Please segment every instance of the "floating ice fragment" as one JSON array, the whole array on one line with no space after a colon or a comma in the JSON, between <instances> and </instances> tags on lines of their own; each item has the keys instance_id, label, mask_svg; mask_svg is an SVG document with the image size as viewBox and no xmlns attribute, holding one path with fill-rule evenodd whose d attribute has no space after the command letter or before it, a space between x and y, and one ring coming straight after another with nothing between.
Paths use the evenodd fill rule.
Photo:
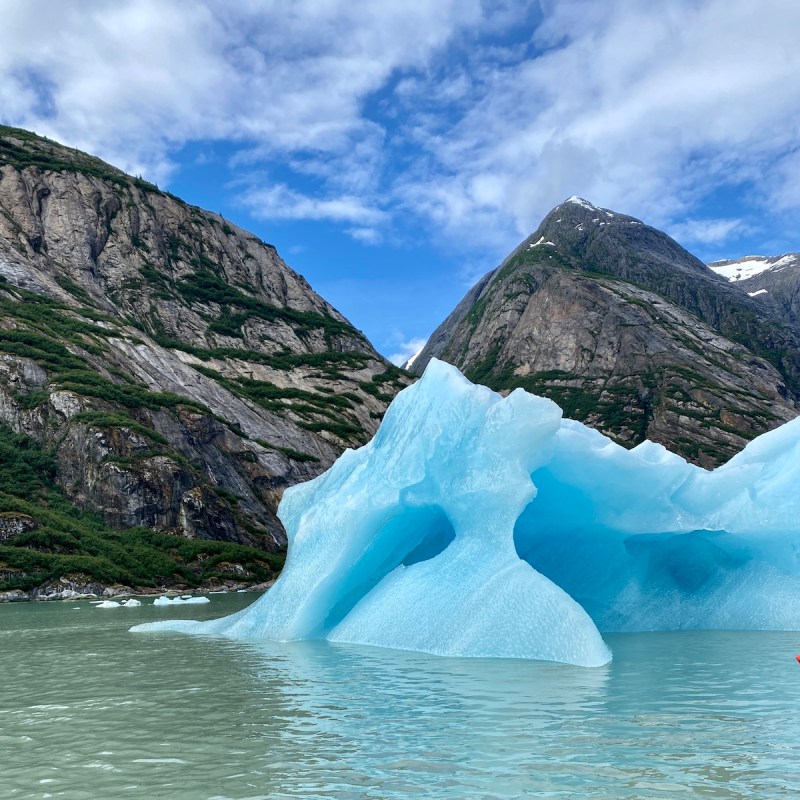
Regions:
<instances>
[{"instance_id":1,"label":"floating ice fragment","mask_svg":"<svg viewBox=\"0 0 800 800\"><path fill-rule=\"evenodd\" d=\"M160 596L153 601L153 606L161 606L172 605L173 601L169 597L165 596Z\"/></svg>"},{"instance_id":2,"label":"floating ice fragment","mask_svg":"<svg viewBox=\"0 0 800 800\"><path fill-rule=\"evenodd\" d=\"M138 600L133 598L129 598L131 599L126 600L122 605L129 608L134 607L139 607L143 604Z\"/></svg>"},{"instance_id":3,"label":"floating ice fragment","mask_svg":"<svg viewBox=\"0 0 800 800\"><path fill-rule=\"evenodd\" d=\"M209 598L200 596L184 595L186 596L175 597L171 598L167 596L161 596L155 599L153 603L154 606L182 605L189 604L203 604L211 602Z\"/></svg>"},{"instance_id":4,"label":"floating ice fragment","mask_svg":"<svg viewBox=\"0 0 800 800\"><path fill-rule=\"evenodd\" d=\"M104 608L102 609L111 608L117 608L121 606L120 602L110 600L106 600L100 602L96 604L95 608Z\"/></svg>"}]
</instances>

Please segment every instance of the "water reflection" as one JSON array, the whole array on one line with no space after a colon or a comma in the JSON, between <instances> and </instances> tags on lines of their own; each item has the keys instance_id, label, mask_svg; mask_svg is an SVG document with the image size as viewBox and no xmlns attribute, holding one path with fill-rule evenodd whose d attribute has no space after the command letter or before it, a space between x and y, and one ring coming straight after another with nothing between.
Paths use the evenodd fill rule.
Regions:
<instances>
[{"instance_id":1,"label":"water reflection","mask_svg":"<svg viewBox=\"0 0 800 800\"><path fill-rule=\"evenodd\" d=\"M796 634L692 632L612 636L615 659L607 668L589 669L525 661L445 659L419 654L319 642L258 644L172 635L133 636L126 629L156 612L143 609L109 612L43 606L0 610L0 735L0 786L9 798L159 797L188 798L468 798L555 797L662 798L666 797L775 798L791 796L800 782L800 735L794 722L799 712Z\"/></svg>"},{"instance_id":2,"label":"water reflection","mask_svg":"<svg viewBox=\"0 0 800 800\"><path fill-rule=\"evenodd\" d=\"M605 701L609 669L590 670L528 661L441 659L420 654L317 642L253 645L225 642L224 646L251 670L258 705L267 706L279 699L282 711L276 728L270 722L258 731L273 744L262 765L287 796L329 796L337 784L380 789L379 797L408 797L412 793L444 791L444 796L471 796L479 786L487 797L515 797L543 756L535 754L536 744L545 745L554 725L582 736L587 752L596 748L601 731L586 729L586 720L599 713ZM281 746L274 747L276 734Z\"/></svg>"}]
</instances>

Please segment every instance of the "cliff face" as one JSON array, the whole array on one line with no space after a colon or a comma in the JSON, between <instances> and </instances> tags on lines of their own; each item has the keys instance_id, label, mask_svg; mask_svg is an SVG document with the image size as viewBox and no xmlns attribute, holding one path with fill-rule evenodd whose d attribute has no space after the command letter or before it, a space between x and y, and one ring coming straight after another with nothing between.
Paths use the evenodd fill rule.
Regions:
<instances>
[{"instance_id":1,"label":"cliff face","mask_svg":"<svg viewBox=\"0 0 800 800\"><path fill-rule=\"evenodd\" d=\"M383 359L357 330L281 260L274 248L218 216L189 205L98 160L19 130L0 128L0 421L53 453L57 486L77 506L98 512L106 524L117 527L144 526L193 538L226 540L278 550L286 539L274 510L285 487L323 472L344 448L368 441L391 398L410 379Z\"/></svg>"},{"instance_id":2,"label":"cliff face","mask_svg":"<svg viewBox=\"0 0 800 800\"><path fill-rule=\"evenodd\" d=\"M420 374L433 355L457 365L472 379L504 391L520 387L551 397L563 407L566 415L588 423L630 447L649 437L703 466L717 465L738 451L749 439L796 416L800 377L800 345L797 334L745 293L712 272L668 236L636 220L573 198L553 210L536 230L498 268L483 278L441 325L412 366Z\"/></svg>"}]
</instances>

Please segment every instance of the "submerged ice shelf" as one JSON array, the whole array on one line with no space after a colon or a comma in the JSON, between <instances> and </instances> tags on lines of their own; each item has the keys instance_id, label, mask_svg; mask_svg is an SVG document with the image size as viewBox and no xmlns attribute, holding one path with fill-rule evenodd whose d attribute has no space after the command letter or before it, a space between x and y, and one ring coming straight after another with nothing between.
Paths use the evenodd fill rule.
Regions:
<instances>
[{"instance_id":1,"label":"submerged ice shelf","mask_svg":"<svg viewBox=\"0 0 800 800\"><path fill-rule=\"evenodd\" d=\"M563 417L553 401L516 390L505 398L464 378L455 368L433 359L421 380L397 395L373 441L358 450L345 452L323 476L287 490L278 511L289 536L289 558L277 584L257 602L237 614L209 622L169 621L137 626L134 630L168 630L283 640L315 638L429 652L442 655L535 658L592 666L604 664L612 657L599 632L695 628L792 629L800 627L800 492L800 418L760 437L725 465L710 473L648 441L628 452L595 430Z\"/></svg>"}]
</instances>

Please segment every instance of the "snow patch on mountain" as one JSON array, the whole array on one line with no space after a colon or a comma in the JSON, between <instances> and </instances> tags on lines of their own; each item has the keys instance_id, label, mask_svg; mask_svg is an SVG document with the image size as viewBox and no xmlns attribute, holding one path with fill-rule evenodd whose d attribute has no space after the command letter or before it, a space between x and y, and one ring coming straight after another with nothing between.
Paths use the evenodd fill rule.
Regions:
<instances>
[{"instance_id":1,"label":"snow patch on mountain","mask_svg":"<svg viewBox=\"0 0 800 800\"><path fill-rule=\"evenodd\" d=\"M733 282L750 279L768 270L778 271L794 265L800 264L800 254L789 254L788 255L768 257L757 255L750 255L738 260L722 260L710 263L708 267L717 274Z\"/></svg>"}]
</instances>

